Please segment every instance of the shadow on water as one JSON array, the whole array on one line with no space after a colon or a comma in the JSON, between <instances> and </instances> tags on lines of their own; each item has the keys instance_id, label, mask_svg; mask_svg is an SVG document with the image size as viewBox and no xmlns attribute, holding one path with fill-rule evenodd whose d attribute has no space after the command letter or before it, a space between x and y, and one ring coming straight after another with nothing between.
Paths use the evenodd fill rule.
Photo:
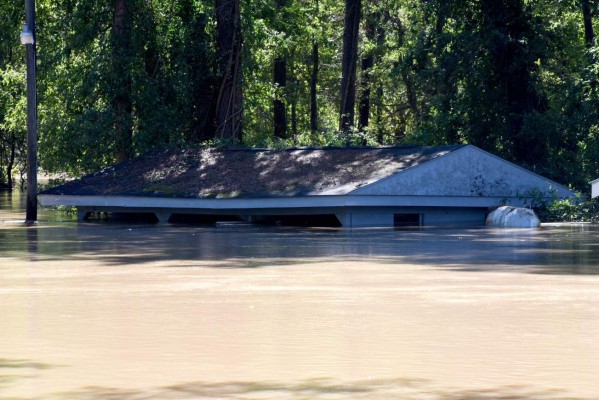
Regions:
<instances>
[{"instance_id":1,"label":"shadow on water","mask_svg":"<svg viewBox=\"0 0 599 400\"><path fill-rule=\"evenodd\" d=\"M46 364L30 361L32 360L12 359L6 359L0 358L0 389L4 386L21 379L26 379L42 370L46 370L52 367Z\"/></svg>"},{"instance_id":2,"label":"shadow on water","mask_svg":"<svg viewBox=\"0 0 599 400\"><path fill-rule=\"evenodd\" d=\"M552 274L599 274L599 227L588 225L557 225L536 230L448 229L395 230L385 229L328 229L267 226L226 227L105 223L71 223L42 223L30 226L0 224L0 255L36 261L58 259L96 259L100 256L106 266L132 265L160 261L185 261L184 266L209 266L212 260L217 267L250 268L308 262L312 260L333 259L338 261L365 260L397 264L422 264L463 271L507 271Z\"/></svg>"},{"instance_id":3,"label":"shadow on water","mask_svg":"<svg viewBox=\"0 0 599 400\"><path fill-rule=\"evenodd\" d=\"M433 388L427 381L408 379L380 380L361 381L339 384L326 379L313 379L290 385L265 382L242 382L216 383L194 382L173 386L140 391L140 390L115 389L99 387L90 387L77 391L57 394L49 399L80 400L116 400L159 399L219 399L223 400L244 399L315 399L324 398L349 400L370 399L405 399L468 400L531 400L535 399L554 400L591 400L590 398L572 397L559 390L545 390L541 391L521 386L505 386L497 388L466 390ZM27 400L42 400L36 398Z\"/></svg>"}]
</instances>

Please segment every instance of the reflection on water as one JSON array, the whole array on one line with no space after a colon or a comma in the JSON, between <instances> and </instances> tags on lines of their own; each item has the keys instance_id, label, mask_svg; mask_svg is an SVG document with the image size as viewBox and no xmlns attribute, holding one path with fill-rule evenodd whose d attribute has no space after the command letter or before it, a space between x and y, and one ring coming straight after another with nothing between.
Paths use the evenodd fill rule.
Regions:
<instances>
[{"instance_id":1,"label":"reflection on water","mask_svg":"<svg viewBox=\"0 0 599 400\"><path fill-rule=\"evenodd\" d=\"M537 230L441 229L398 231L383 229L346 230L269 227L236 227L58 222L72 217L43 212L40 223L29 227L13 222L23 217L21 201L2 194L0 201L0 368L0 399L442 399L598 399L599 343L599 229L589 225L556 225Z\"/></svg>"},{"instance_id":2,"label":"reflection on water","mask_svg":"<svg viewBox=\"0 0 599 400\"><path fill-rule=\"evenodd\" d=\"M25 193L15 189L13 192L5 190L0 190L0 223L7 224L16 224L24 221L25 217L26 197ZM76 220L76 214L71 210L57 211L56 209L40 208L38 211L38 217L39 221L44 223L53 222L71 222Z\"/></svg>"},{"instance_id":3,"label":"reflection on water","mask_svg":"<svg viewBox=\"0 0 599 400\"><path fill-rule=\"evenodd\" d=\"M382 263L386 258L390 263L400 260L412 263L441 266L463 270L480 271L514 270L533 273L594 275L599 273L599 227L592 225L554 225L535 230L445 229L429 229L402 231L383 229L346 230L342 229L304 229L288 227L250 226L234 227L103 223L41 223L33 227L19 229L8 223L0 232L3 252L16 256L34 256L41 259L47 258L102 257L106 265L130 265L163 260L186 260L217 261L220 266L245 267L257 267L271 264L273 257L280 260L302 258L342 257L346 259L361 259L365 257L375 257Z\"/></svg>"}]
</instances>

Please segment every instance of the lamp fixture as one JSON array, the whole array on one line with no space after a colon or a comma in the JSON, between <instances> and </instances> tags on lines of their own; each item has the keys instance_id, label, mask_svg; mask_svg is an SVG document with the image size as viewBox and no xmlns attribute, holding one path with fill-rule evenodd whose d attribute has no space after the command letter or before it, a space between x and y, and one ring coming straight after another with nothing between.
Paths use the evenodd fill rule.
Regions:
<instances>
[{"instance_id":1,"label":"lamp fixture","mask_svg":"<svg viewBox=\"0 0 599 400\"><path fill-rule=\"evenodd\" d=\"M34 44L34 37L27 24L25 24L24 26L23 24L23 29L20 35L20 38L21 44L25 45L30 44Z\"/></svg>"}]
</instances>

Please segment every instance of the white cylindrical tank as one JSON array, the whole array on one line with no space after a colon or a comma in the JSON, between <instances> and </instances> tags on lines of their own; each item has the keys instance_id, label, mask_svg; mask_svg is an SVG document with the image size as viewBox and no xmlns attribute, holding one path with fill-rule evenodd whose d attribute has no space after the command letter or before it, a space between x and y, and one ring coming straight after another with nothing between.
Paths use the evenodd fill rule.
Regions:
<instances>
[{"instance_id":1,"label":"white cylindrical tank","mask_svg":"<svg viewBox=\"0 0 599 400\"><path fill-rule=\"evenodd\" d=\"M487 216L486 225L492 227L521 228L536 228L540 226L540 220L533 210L526 208L522 208L506 206L502 206L494 210Z\"/></svg>"}]
</instances>

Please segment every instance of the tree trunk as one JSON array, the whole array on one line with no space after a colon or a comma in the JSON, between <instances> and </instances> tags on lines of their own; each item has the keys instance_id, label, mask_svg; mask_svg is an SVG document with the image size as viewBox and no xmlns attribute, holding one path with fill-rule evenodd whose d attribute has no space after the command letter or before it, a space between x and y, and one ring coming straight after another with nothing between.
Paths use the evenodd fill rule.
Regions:
<instances>
[{"instance_id":1,"label":"tree trunk","mask_svg":"<svg viewBox=\"0 0 599 400\"><path fill-rule=\"evenodd\" d=\"M132 85L129 64L131 39L130 28L130 13L128 7L128 0L114 0L114 10L112 26L112 65L114 88L114 97L113 101L116 161L123 162L131 157L132 149L132 133L131 120L132 104L130 94Z\"/></svg>"},{"instance_id":2,"label":"tree trunk","mask_svg":"<svg viewBox=\"0 0 599 400\"><path fill-rule=\"evenodd\" d=\"M595 36L593 27L592 14L590 0L582 0L582 7L583 17L585 36L585 44L589 47L593 46L595 40Z\"/></svg>"},{"instance_id":3,"label":"tree trunk","mask_svg":"<svg viewBox=\"0 0 599 400\"><path fill-rule=\"evenodd\" d=\"M359 106L359 113L358 130L362 131L369 126L370 106L371 82L370 73L374 63L374 58L371 53L362 59L362 76L361 81L362 85L362 89Z\"/></svg>"},{"instance_id":4,"label":"tree trunk","mask_svg":"<svg viewBox=\"0 0 599 400\"><path fill-rule=\"evenodd\" d=\"M420 111L418 105L417 99L416 92L414 88L414 84L408 72L406 67L402 67L401 72L401 76L403 81L406 88L406 94L408 103L410 110L416 119L416 120L420 120Z\"/></svg>"},{"instance_id":5,"label":"tree trunk","mask_svg":"<svg viewBox=\"0 0 599 400\"><path fill-rule=\"evenodd\" d=\"M408 71L409 66L406 64L403 56L401 52L398 61L398 65L400 69L400 74L406 89L406 95L409 108L415 119L419 122L420 116L420 111L418 105L416 93L413 80L412 80ZM403 46L405 38L405 29L401 23L401 21L398 21L398 42L399 46Z\"/></svg>"},{"instance_id":6,"label":"tree trunk","mask_svg":"<svg viewBox=\"0 0 599 400\"><path fill-rule=\"evenodd\" d=\"M585 45L589 50L595 43L595 37L593 25L593 13L591 7L590 0L581 0L582 4L583 18L585 34ZM597 80L595 74L593 74L590 81L590 86L593 93L596 89L597 85ZM596 58L595 53L592 53L589 58L589 62L594 65Z\"/></svg>"},{"instance_id":7,"label":"tree trunk","mask_svg":"<svg viewBox=\"0 0 599 400\"><path fill-rule=\"evenodd\" d=\"M274 105L274 137L282 139L286 137L287 126L286 105L285 105L283 92L287 83L287 69L285 57L279 56L275 58L274 65L274 83L276 87L276 92L273 107Z\"/></svg>"},{"instance_id":8,"label":"tree trunk","mask_svg":"<svg viewBox=\"0 0 599 400\"><path fill-rule=\"evenodd\" d=\"M318 130L318 113L317 92L317 88L319 69L319 44L315 38L312 45L312 71L310 79L310 129L312 134L315 135Z\"/></svg>"},{"instance_id":9,"label":"tree trunk","mask_svg":"<svg viewBox=\"0 0 599 400\"><path fill-rule=\"evenodd\" d=\"M291 110L290 114L291 120L290 122L291 126L291 134L293 141L294 145L297 143L298 127L297 109L298 101L298 85L297 72L295 66L294 60L296 59L295 52L294 48L289 55L289 63L288 65L290 77L290 90L288 91L289 101L290 106Z\"/></svg>"},{"instance_id":10,"label":"tree trunk","mask_svg":"<svg viewBox=\"0 0 599 400\"><path fill-rule=\"evenodd\" d=\"M345 24L343 40L342 73L340 104L340 131L344 132L348 132L354 124L356 89L356 80L357 58L358 39L361 10L361 0L346 0L345 17Z\"/></svg>"},{"instance_id":11,"label":"tree trunk","mask_svg":"<svg viewBox=\"0 0 599 400\"><path fill-rule=\"evenodd\" d=\"M384 90L383 85L380 81L376 90L376 101L377 107L375 108L374 115L376 127L377 142L382 145L385 141L385 131L382 126L383 106L382 101L383 103Z\"/></svg>"},{"instance_id":12,"label":"tree trunk","mask_svg":"<svg viewBox=\"0 0 599 400\"><path fill-rule=\"evenodd\" d=\"M274 60L274 78L273 82L276 88L275 97L273 102L274 120L274 134L275 138L284 139L287 135L287 121L285 97L285 90L287 83L287 59L285 49L277 49L277 54ZM277 32L284 32L286 28L285 24L286 20L286 0L276 0L276 14L274 18L274 27Z\"/></svg>"},{"instance_id":13,"label":"tree trunk","mask_svg":"<svg viewBox=\"0 0 599 400\"><path fill-rule=\"evenodd\" d=\"M457 85L453 82L457 81L451 78L455 71L451 64L447 64L447 58L443 54L447 44L444 38L445 27L452 11L452 6L451 2L440 2L437 11L435 30L435 44L433 52L433 56L436 61L436 66L434 75L435 83L435 91L436 103L440 114L445 116L448 123L445 129L445 143L450 144L457 144L460 140L456 126L452 121L452 105L451 100L456 98L458 89Z\"/></svg>"},{"instance_id":14,"label":"tree trunk","mask_svg":"<svg viewBox=\"0 0 599 400\"><path fill-rule=\"evenodd\" d=\"M312 64L310 80L310 130L313 136L315 136L318 130L318 112L317 89L319 70L319 48L318 35L314 34L312 41L312 56L311 60ZM319 13L319 0L315 0L315 5L316 7L315 14L317 17Z\"/></svg>"},{"instance_id":15,"label":"tree trunk","mask_svg":"<svg viewBox=\"0 0 599 400\"><path fill-rule=\"evenodd\" d=\"M13 190L13 182L12 171L14 166L17 150L17 140L14 134L12 134L7 131L0 130L0 189L4 189ZM5 160L7 165L1 165Z\"/></svg>"},{"instance_id":16,"label":"tree trunk","mask_svg":"<svg viewBox=\"0 0 599 400\"><path fill-rule=\"evenodd\" d=\"M241 59L242 41L240 25L240 7L239 0L215 0L216 21L217 29L217 49L218 53L220 81L215 102L215 138L236 141L241 139L242 94L241 77Z\"/></svg>"},{"instance_id":17,"label":"tree trunk","mask_svg":"<svg viewBox=\"0 0 599 400\"><path fill-rule=\"evenodd\" d=\"M531 54L528 40L534 33L530 25L531 16L527 12L523 0L483 0L484 26L487 31L483 31L487 37L486 44L493 70L489 86L500 88L502 97L500 106L505 117L504 130L500 138L504 143L505 147L514 159L530 165L534 165L543 160L546 155L546 147L544 138L529 131L524 131L526 117L531 114L545 112L546 100L538 93L534 84L534 74L538 68L536 64L536 56ZM496 39L498 36L504 40Z\"/></svg>"},{"instance_id":18,"label":"tree trunk","mask_svg":"<svg viewBox=\"0 0 599 400\"><path fill-rule=\"evenodd\" d=\"M359 113L358 130L361 131L368 127L370 114L371 102L371 87L372 83L370 74L374 65L374 50L370 50L362 57L361 74L361 83L362 89L359 104ZM377 26L380 19L377 12L370 12L368 16L365 19L366 22L365 31L367 39L372 42L376 40L377 36ZM380 45L377 40L376 45Z\"/></svg>"},{"instance_id":19,"label":"tree trunk","mask_svg":"<svg viewBox=\"0 0 599 400\"><path fill-rule=\"evenodd\" d=\"M10 153L8 162L6 168L6 182L7 186L11 191L13 188L13 182L12 169L13 169L16 156L17 144L17 138L12 135L12 140L10 144Z\"/></svg>"}]
</instances>

